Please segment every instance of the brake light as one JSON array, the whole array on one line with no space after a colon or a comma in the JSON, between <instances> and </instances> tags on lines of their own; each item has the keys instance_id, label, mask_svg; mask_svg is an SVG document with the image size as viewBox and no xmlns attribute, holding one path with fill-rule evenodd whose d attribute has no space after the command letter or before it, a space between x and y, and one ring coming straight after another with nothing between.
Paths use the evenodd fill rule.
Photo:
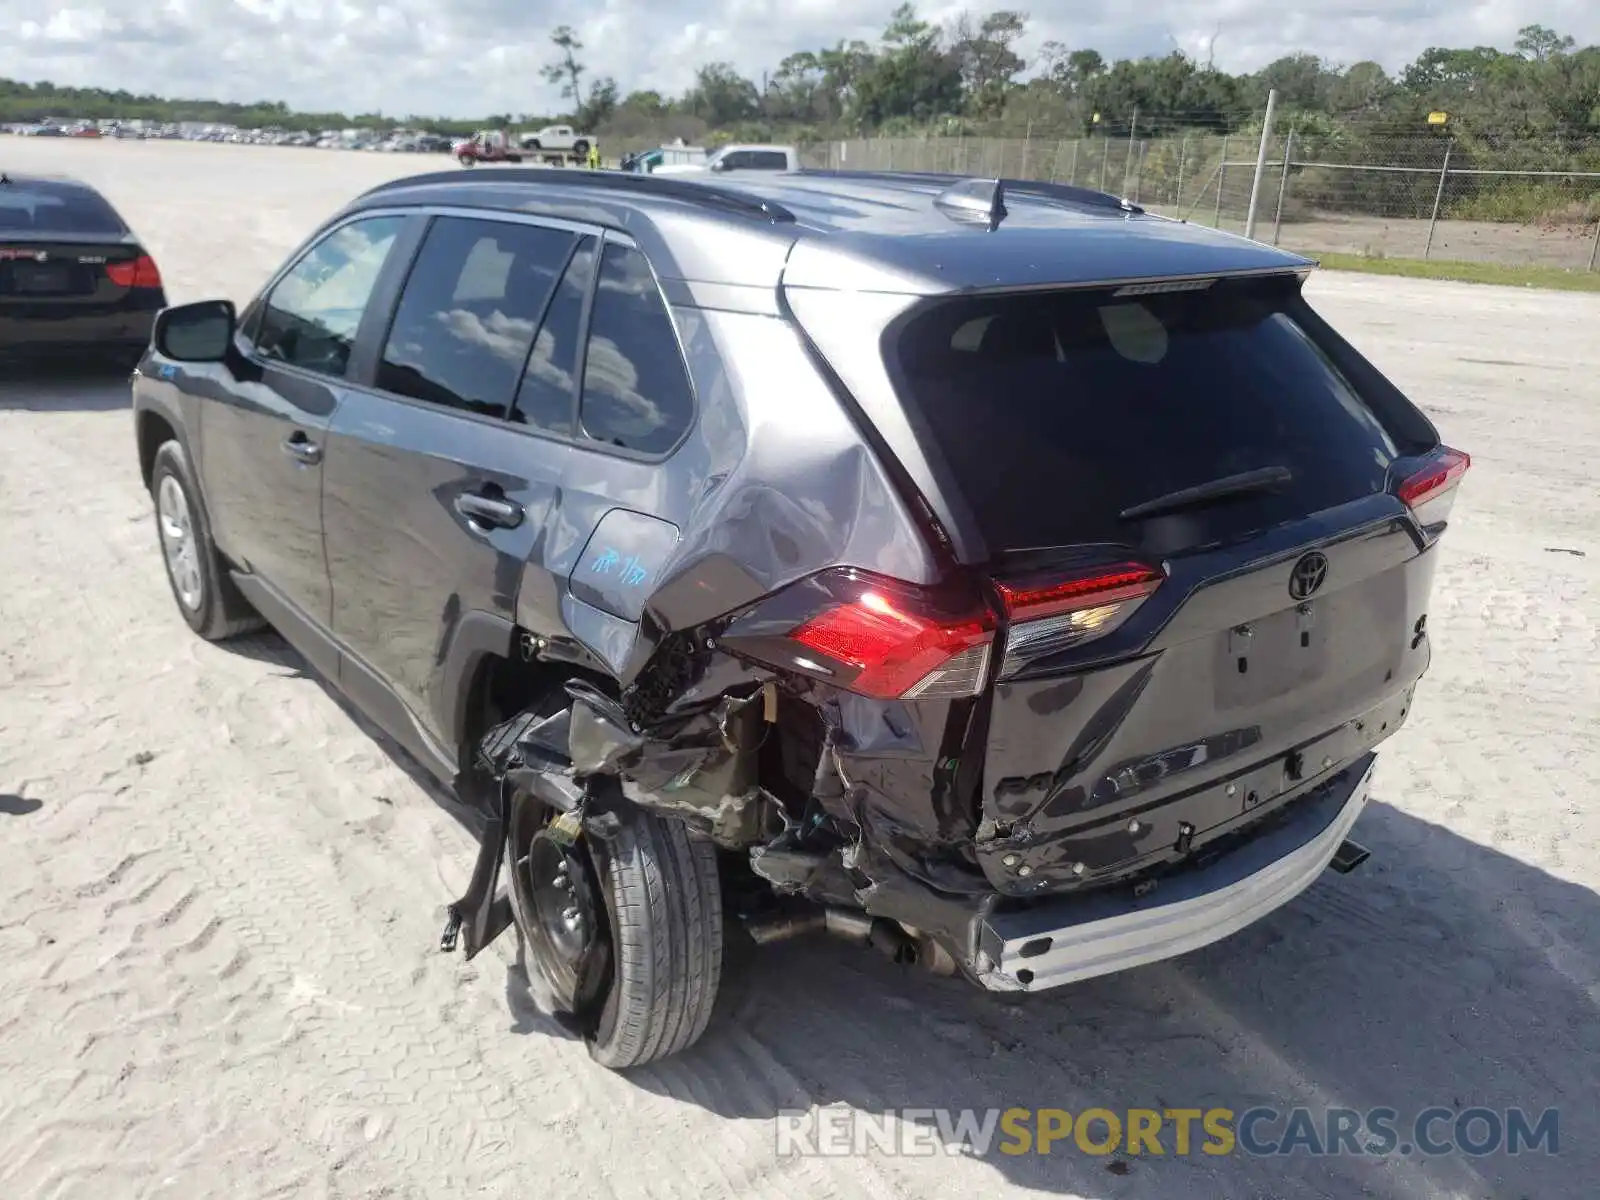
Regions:
<instances>
[{"instance_id":1,"label":"brake light","mask_svg":"<svg viewBox=\"0 0 1600 1200\"><path fill-rule=\"evenodd\" d=\"M156 263L149 255L141 255L134 260L107 264L105 273L111 282L120 287L149 289L162 287L162 279Z\"/></svg>"},{"instance_id":2,"label":"brake light","mask_svg":"<svg viewBox=\"0 0 1600 1200\"><path fill-rule=\"evenodd\" d=\"M994 624L992 615L982 610L963 617L939 616L918 607L910 589L863 581L864 586L853 596L809 619L792 631L789 637L801 646L858 672L846 686L850 691L883 699L927 699L971 696L981 691L988 664Z\"/></svg>"},{"instance_id":3,"label":"brake light","mask_svg":"<svg viewBox=\"0 0 1600 1200\"><path fill-rule=\"evenodd\" d=\"M1107 634L1124 624L1166 578L1163 571L1146 563L1125 562L1061 578L998 582L997 586L1011 623L1000 673L1002 678L1014 674L1029 662Z\"/></svg>"},{"instance_id":4,"label":"brake light","mask_svg":"<svg viewBox=\"0 0 1600 1200\"><path fill-rule=\"evenodd\" d=\"M1442 447L1431 456L1424 466L1400 480L1395 493L1412 511L1425 530L1431 531L1445 523L1453 506L1457 486L1469 468L1471 462L1469 454L1447 447Z\"/></svg>"},{"instance_id":5,"label":"brake light","mask_svg":"<svg viewBox=\"0 0 1600 1200\"><path fill-rule=\"evenodd\" d=\"M785 589L733 620L722 637L726 647L770 664L820 678L850 692L879 699L920 700L967 698L981 694L989 675L1001 613L968 580L927 588L847 568L822 572ZM1070 574L997 582L998 599L1009 622L1003 675L1034 658L1108 633L1122 624L1167 577L1160 569L1140 562L1124 562Z\"/></svg>"},{"instance_id":6,"label":"brake light","mask_svg":"<svg viewBox=\"0 0 1600 1200\"><path fill-rule=\"evenodd\" d=\"M1470 455L1444 446L1426 467L1402 480L1398 488L1399 497L1413 510L1458 483L1470 466Z\"/></svg>"}]
</instances>

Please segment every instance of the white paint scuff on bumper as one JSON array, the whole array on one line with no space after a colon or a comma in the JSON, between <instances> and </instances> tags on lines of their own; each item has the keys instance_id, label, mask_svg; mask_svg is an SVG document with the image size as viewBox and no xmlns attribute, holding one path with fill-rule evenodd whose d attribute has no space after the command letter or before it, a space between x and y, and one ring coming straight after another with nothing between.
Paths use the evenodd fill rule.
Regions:
<instances>
[{"instance_id":1,"label":"white paint scuff on bumper","mask_svg":"<svg viewBox=\"0 0 1600 1200\"><path fill-rule=\"evenodd\" d=\"M1171 958L1220 940L1271 913L1305 890L1328 866L1366 804L1376 756L1370 754L1295 807L1291 817L1268 832L1201 869L1167 877L1152 893L1136 899L1129 888L1057 900L1016 912L992 914L980 930L978 975L990 990L1042 990Z\"/></svg>"}]
</instances>

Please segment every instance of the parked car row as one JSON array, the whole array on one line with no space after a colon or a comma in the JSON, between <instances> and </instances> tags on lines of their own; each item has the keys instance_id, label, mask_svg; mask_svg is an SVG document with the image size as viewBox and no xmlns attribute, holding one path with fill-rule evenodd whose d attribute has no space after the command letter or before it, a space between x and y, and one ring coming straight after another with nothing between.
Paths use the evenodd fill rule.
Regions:
<instances>
[{"instance_id":1,"label":"parked car row","mask_svg":"<svg viewBox=\"0 0 1600 1200\"><path fill-rule=\"evenodd\" d=\"M51 120L0 126L0 131L17 136L107 138L123 140L176 140L200 142L415 153L445 153L451 150L452 139L446 135L425 131L398 130L386 132L359 128L317 131L275 129L244 129L216 124Z\"/></svg>"}]
</instances>

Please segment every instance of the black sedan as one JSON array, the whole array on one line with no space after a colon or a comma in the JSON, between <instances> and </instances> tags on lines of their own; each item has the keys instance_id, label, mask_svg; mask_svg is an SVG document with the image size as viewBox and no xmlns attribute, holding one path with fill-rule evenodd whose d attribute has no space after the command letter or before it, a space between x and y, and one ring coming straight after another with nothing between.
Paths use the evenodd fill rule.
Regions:
<instances>
[{"instance_id":1,"label":"black sedan","mask_svg":"<svg viewBox=\"0 0 1600 1200\"><path fill-rule=\"evenodd\" d=\"M155 314L167 304L159 268L119 214L95 189L78 181L0 173L0 358L59 354L102 356L132 365L148 344Z\"/></svg>"}]
</instances>

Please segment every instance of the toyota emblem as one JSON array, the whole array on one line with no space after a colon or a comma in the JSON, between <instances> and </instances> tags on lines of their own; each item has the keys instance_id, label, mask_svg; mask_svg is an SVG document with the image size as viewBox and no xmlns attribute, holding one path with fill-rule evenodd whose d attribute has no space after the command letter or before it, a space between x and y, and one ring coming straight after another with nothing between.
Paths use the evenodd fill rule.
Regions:
<instances>
[{"instance_id":1,"label":"toyota emblem","mask_svg":"<svg viewBox=\"0 0 1600 1200\"><path fill-rule=\"evenodd\" d=\"M1288 587L1291 598L1300 601L1308 599L1321 588L1327 577L1329 566L1326 556L1320 552L1313 551L1302 556L1296 563L1291 572Z\"/></svg>"}]
</instances>

